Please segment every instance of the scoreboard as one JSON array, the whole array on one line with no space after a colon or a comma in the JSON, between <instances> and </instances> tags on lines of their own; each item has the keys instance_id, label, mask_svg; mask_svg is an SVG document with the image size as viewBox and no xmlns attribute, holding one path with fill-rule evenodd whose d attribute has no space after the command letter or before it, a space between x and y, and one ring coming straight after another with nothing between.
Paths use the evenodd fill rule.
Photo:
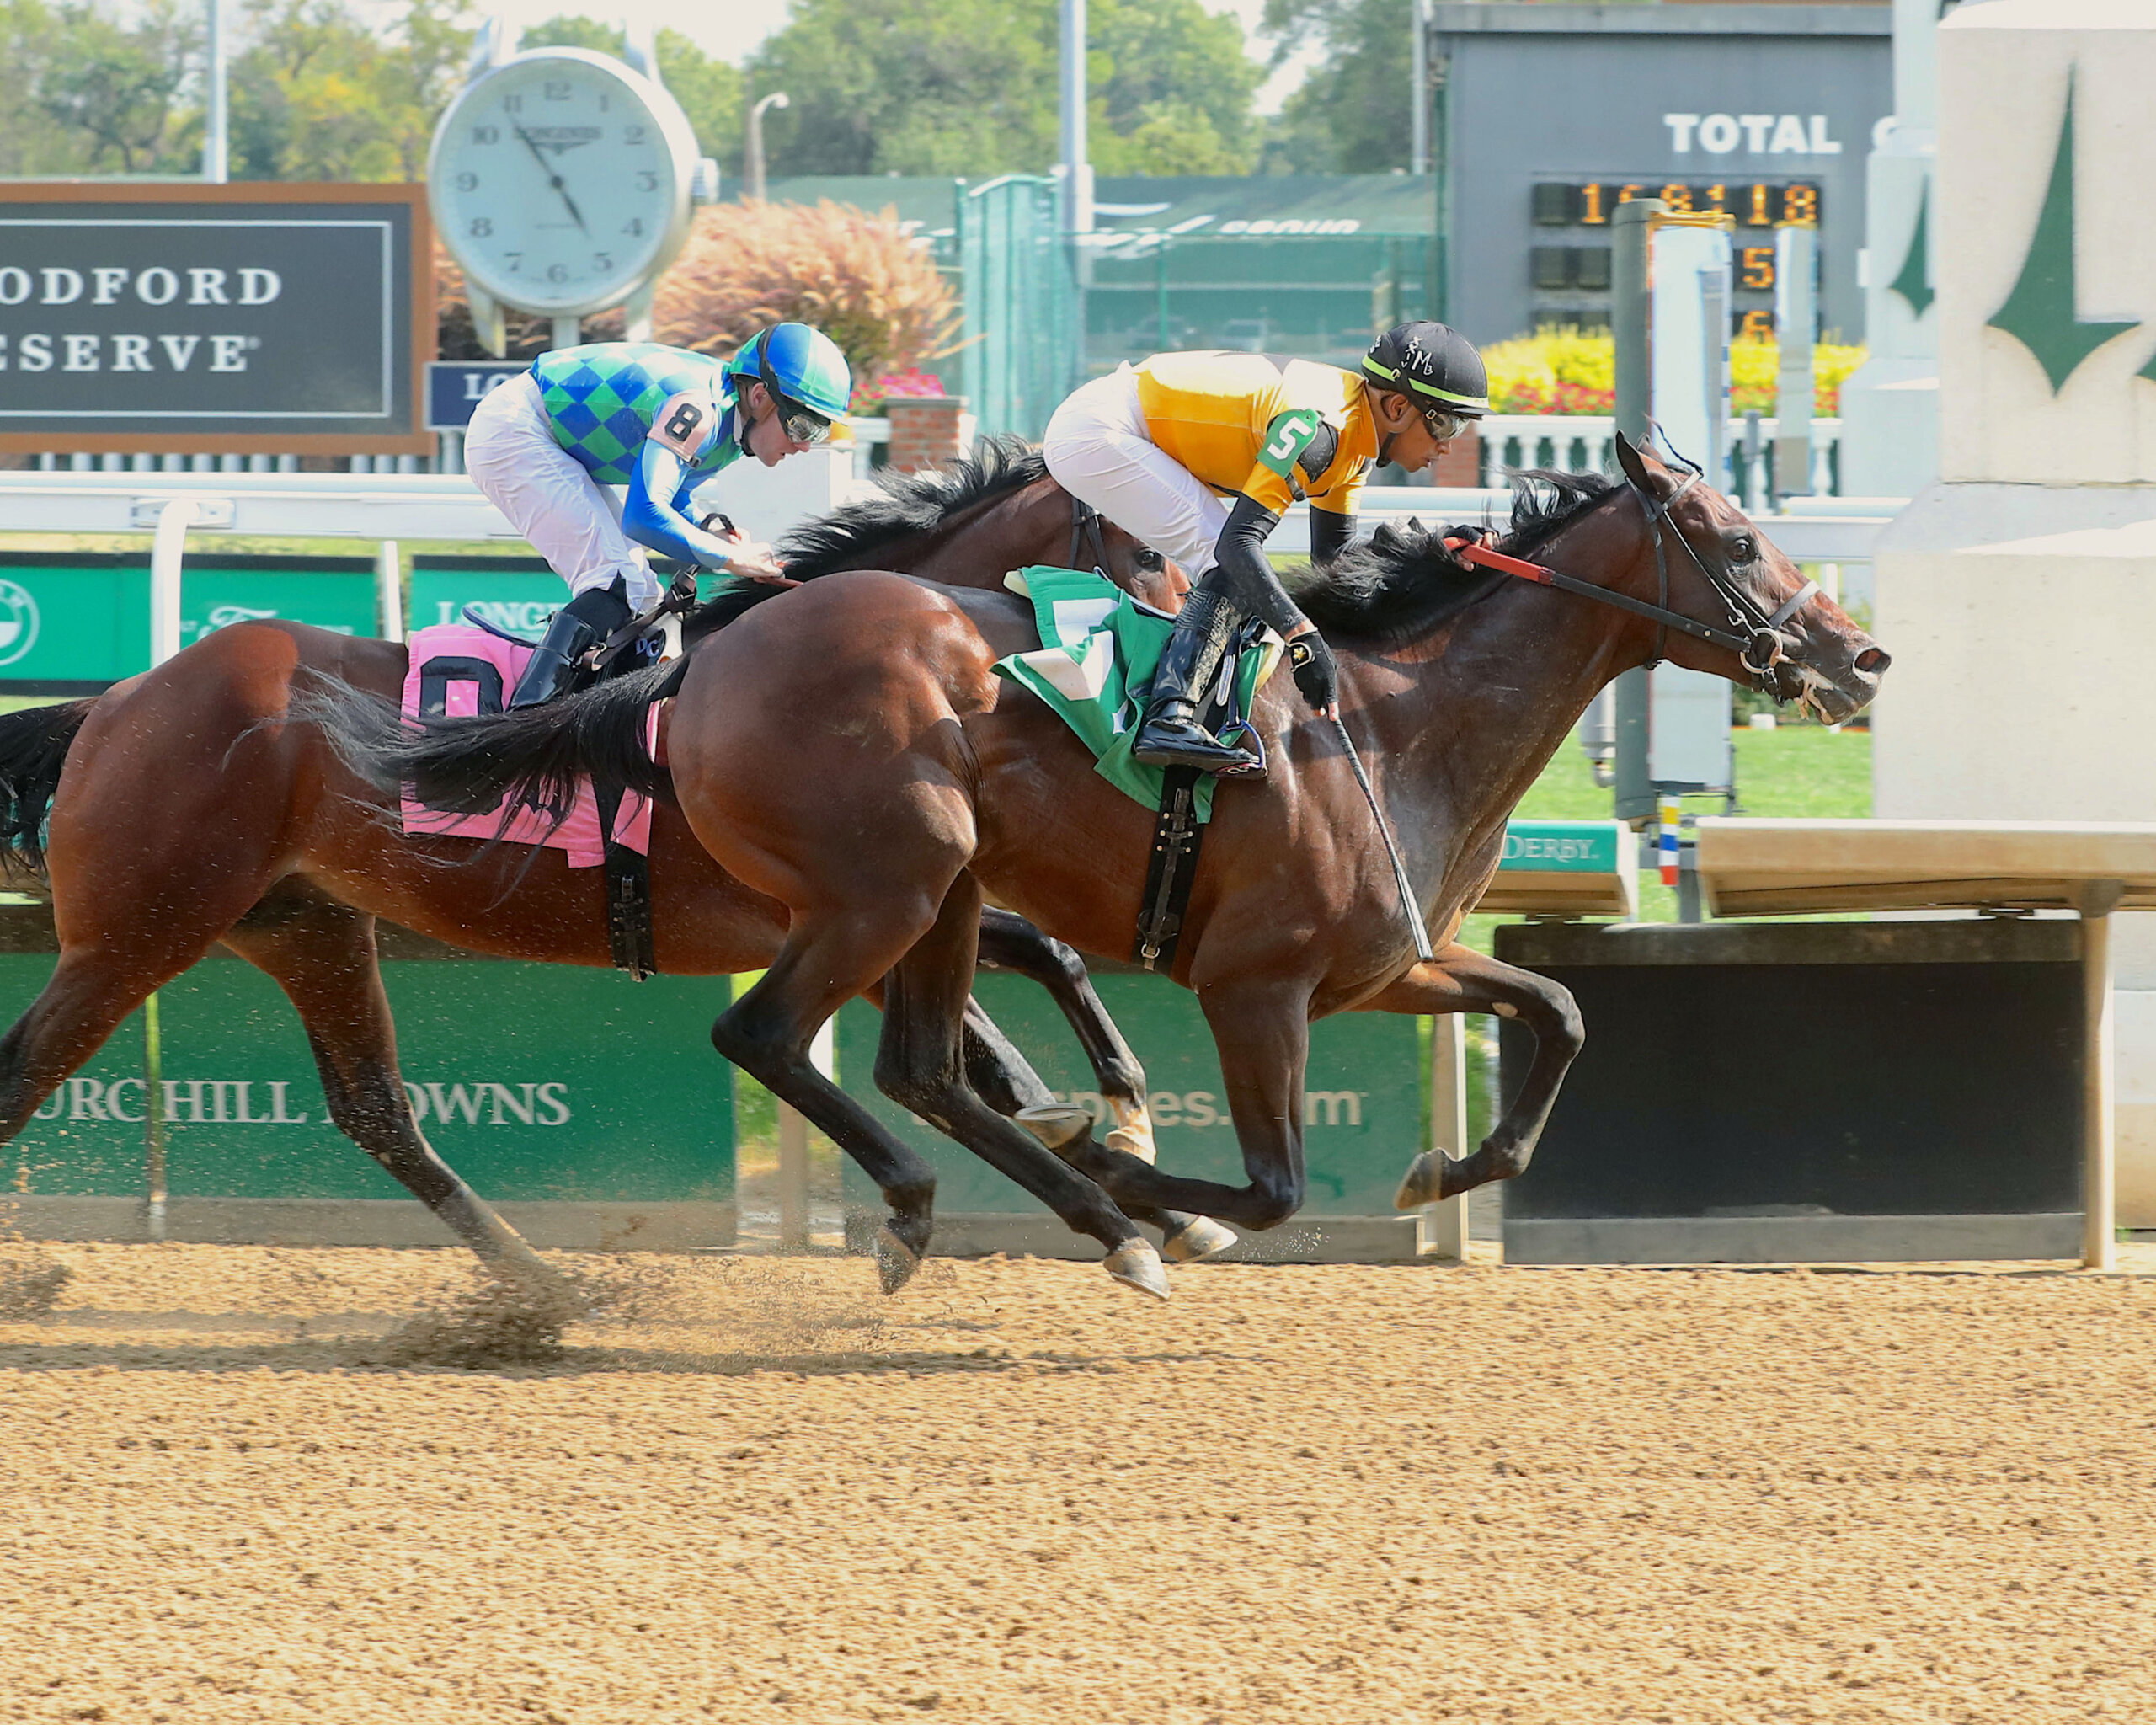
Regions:
<instances>
[{"instance_id":1,"label":"scoreboard","mask_svg":"<svg viewBox=\"0 0 2156 1725\"><path fill-rule=\"evenodd\" d=\"M1732 286L1733 334L1770 334L1776 276L1772 229L1785 225L1817 226L1823 220L1825 190L1820 181L1748 179L1701 182L1611 179L1588 180L1537 180L1531 187L1530 218L1537 234L1529 258L1529 284L1538 302L1538 323L1568 323L1590 328L1607 324L1611 247L1593 230L1607 228L1615 207L1635 199L1657 199L1675 213L1727 213L1736 224Z\"/></svg>"},{"instance_id":2,"label":"scoreboard","mask_svg":"<svg viewBox=\"0 0 2156 1725\"><path fill-rule=\"evenodd\" d=\"M1753 3L1496 5L1436 0L1430 6L1437 288L1430 312L1483 344L1550 324L1605 327L1610 316L1612 223L1624 202L1655 198L1678 213L1726 215L1732 228L1732 307L1736 329L1770 328L1775 291L1775 229L1796 223L1815 228L1820 329L1860 341L1865 317L1857 253L1865 242L1867 160L1876 126L1892 110L1892 8L1888 5Z\"/></svg>"}]
</instances>

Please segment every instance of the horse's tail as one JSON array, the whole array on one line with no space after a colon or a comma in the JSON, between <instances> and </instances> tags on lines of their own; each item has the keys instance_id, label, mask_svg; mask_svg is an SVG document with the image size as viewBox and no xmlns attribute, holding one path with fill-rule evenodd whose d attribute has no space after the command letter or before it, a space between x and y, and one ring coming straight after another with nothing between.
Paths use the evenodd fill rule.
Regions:
<instances>
[{"instance_id":1,"label":"horse's tail","mask_svg":"<svg viewBox=\"0 0 2156 1725\"><path fill-rule=\"evenodd\" d=\"M44 877L46 820L67 752L95 702L87 700L35 707L0 716L0 869Z\"/></svg>"},{"instance_id":2,"label":"horse's tail","mask_svg":"<svg viewBox=\"0 0 2156 1725\"><path fill-rule=\"evenodd\" d=\"M494 715L408 719L390 702L321 676L292 702L295 718L319 727L342 761L359 777L393 798L405 784L429 807L464 814L532 812L558 823L568 816L579 779L588 777L600 791L622 788L658 798L670 793L669 775L652 761L644 743L648 709L677 692L688 662L684 659L655 665L533 707Z\"/></svg>"}]
</instances>

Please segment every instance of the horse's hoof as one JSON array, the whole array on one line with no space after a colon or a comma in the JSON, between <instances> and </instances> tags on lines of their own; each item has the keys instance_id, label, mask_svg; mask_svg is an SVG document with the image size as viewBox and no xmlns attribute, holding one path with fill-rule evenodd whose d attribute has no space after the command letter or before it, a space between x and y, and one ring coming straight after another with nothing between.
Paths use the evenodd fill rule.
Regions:
<instances>
[{"instance_id":1,"label":"horse's hoof","mask_svg":"<svg viewBox=\"0 0 2156 1725\"><path fill-rule=\"evenodd\" d=\"M1017 1124L1033 1134L1047 1148L1059 1152L1070 1144L1090 1132L1093 1118L1086 1108L1072 1104L1053 1104L1022 1109L1013 1117Z\"/></svg>"},{"instance_id":2,"label":"horse's hoof","mask_svg":"<svg viewBox=\"0 0 2156 1725\"><path fill-rule=\"evenodd\" d=\"M921 1263L921 1256L900 1236L888 1220L879 1227L874 1239L873 1252L882 1292L887 1296L894 1294L910 1280Z\"/></svg>"},{"instance_id":3,"label":"horse's hoof","mask_svg":"<svg viewBox=\"0 0 2156 1725\"><path fill-rule=\"evenodd\" d=\"M1162 1252L1168 1260L1179 1263L1196 1263L1214 1256L1237 1243L1238 1236L1231 1230L1209 1217L1196 1217L1180 1231L1165 1238Z\"/></svg>"},{"instance_id":4,"label":"horse's hoof","mask_svg":"<svg viewBox=\"0 0 2156 1725\"><path fill-rule=\"evenodd\" d=\"M1156 1163L1157 1150L1150 1114L1144 1103L1111 1098L1109 1105L1116 1123L1105 1139L1107 1147L1132 1155L1150 1165Z\"/></svg>"},{"instance_id":5,"label":"horse's hoof","mask_svg":"<svg viewBox=\"0 0 2156 1725\"><path fill-rule=\"evenodd\" d=\"M1107 1256L1102 1266L1112 1278L1165 1302L1171 1294L1165 1270L1158 1253L1147 1240L1138 1238L1127 1242Z\"/></svg>"},{"instance_id":6,"label":"horse's hoof","mask_svg":"<svg viewBox=\"0 0 2156 1725\"><path fill-rule=\"evenodd\" d=\"M1445 1156L1442 1151L1433 1150L1420 1153L1409 1167L1394 1199L1395 1210L1406 1212L1439 1200L1444 1196L1444 1178L1446 1169L1454 1165L1453 1159Z\"/></svg>"}]
</instances>

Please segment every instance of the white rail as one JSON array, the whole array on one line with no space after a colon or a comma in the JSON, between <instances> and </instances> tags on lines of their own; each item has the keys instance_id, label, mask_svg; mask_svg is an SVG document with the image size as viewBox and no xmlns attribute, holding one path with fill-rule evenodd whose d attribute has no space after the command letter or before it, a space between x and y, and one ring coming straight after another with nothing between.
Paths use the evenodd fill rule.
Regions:
<instances>
[{"instance_id":1,"label":"white rail","mask_svg":"<svg viewBox=\"0 0 2156 1725\"><path fill-rule=\"evenodd\" d=\"M1481 479L1486 486L1502 485L1506 470L1550 467L1568 470L1613 470L1614 417L1606 415L1492 415L1480 421ZM1815 418L1809 422L1812 493L1822 496L1835 494L1842 421L1838 418ZM1746 418L1732 417L1729 422L1729 446L1740 469L1737 488L1750 509L1764 501L1750 473L1745 448L1751 423ZM1779 419L1764 414L1758 421L1761 466L1771 460L1771 446L1779 431Z\"/></svg>"}]
</instances>

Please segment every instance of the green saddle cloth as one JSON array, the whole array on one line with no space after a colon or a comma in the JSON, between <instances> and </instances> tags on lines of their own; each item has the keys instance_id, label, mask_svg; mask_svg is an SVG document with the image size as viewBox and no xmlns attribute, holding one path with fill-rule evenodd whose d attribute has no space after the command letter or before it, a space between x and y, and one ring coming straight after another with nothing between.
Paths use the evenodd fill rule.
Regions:
<instances>
[{"instance_id":1,"label":"green saddle cloth","mask_svg":"<svg viewBox=\"0 0 2156 1725\"><path fill-rule=\"evenodd\" d=\"M1129 754L1155 670L1173 628L1173 617L1141 604L1098 574L1035 565L1006 576L1005 586L1032 602L1042 646L997 661L995 670L1034 694L1057 713L1096 757L1097 772L1122 792L1150 809L1160 807L1166 769L1134 761ZM1283 650L1278 637L1270 633L1239 654L1228 696L1233 708L1221 729L1246 726L1251 702ZM1215 779L1201 773L1194 797L1199 821L1209 820Z\"/></svg>"}]
</instances>

